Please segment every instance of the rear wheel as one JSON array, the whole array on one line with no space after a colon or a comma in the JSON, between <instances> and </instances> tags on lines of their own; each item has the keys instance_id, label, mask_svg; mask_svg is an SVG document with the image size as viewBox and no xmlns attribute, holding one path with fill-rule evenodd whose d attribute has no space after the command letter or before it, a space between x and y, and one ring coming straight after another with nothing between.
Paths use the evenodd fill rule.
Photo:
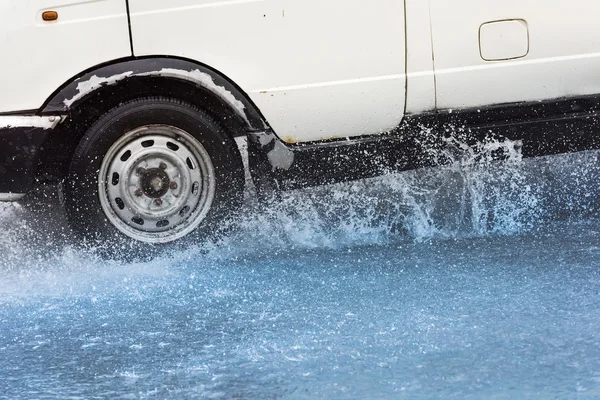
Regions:
<instances>
[{"instance_id":1,"label":"rear wheel","mask_svg":"<svg viewBox=\"0 0 600 400\"><path fill-rule=\"evenodd\" d=\"M189 104L166 98L143 98L122 105L106 113L86 132L74 154L65 188L65 199L68 217L74 230L85 238L113 242L128 242L143 247L179 241L195 232L205 236L213 232L217 223L241 203L244 181L243 164L235 143L209 115Z\"/></svg>"}]
</instances>

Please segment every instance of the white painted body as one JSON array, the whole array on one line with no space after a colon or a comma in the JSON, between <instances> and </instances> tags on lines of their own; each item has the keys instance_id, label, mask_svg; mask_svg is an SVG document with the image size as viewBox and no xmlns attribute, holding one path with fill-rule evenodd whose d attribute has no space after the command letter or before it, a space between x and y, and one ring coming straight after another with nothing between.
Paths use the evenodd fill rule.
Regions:
<instances>
[{"instance_id":1,"label":"white painted body","mask_svg":"<svg viewBox=\"0 0 600 400\"><path fill-rule=\"evenodd\" d=\"M444 109L457 109L600 93L600 31L593 20L600 9L600 3L594 0L548 1L522 0L491 1L487 0L224 0L129 0L132 42L130 38L125 0L42 0L18 1L0 0L0 15L9 16L0 26L3 55L0 86L0 113L39 109L54 92L73 77L97 65L132 55L139 56L173 56L191 59L217 70L238 85L258 107L276 134L286 142L306 142L383 133L399 125L405 115ZM40 16L45 9L59 12L58 22L44 22ZM115 83L128 77L124 75L99 79L98 84ZM89 88L82 82L81 95L94 89L92 81Z\"/></svg>"},{"instance_id":2,"label":"white painted body","mask_svg":"<svg viewBox=\"0 0 600 400\"><path fill-rule=\"evenodd\" d=\"M0 48L2 52L0 70L0 113L28 110L37 110L59 87L83 71L104 62L131 55L127 22L127 12L124 0L17 0L0 0L0 14L3 18L0 28ZM58 12L60 18L56 21L47 22L42 20L42 11L53 10Z\"/></svg>"}]
</instances>

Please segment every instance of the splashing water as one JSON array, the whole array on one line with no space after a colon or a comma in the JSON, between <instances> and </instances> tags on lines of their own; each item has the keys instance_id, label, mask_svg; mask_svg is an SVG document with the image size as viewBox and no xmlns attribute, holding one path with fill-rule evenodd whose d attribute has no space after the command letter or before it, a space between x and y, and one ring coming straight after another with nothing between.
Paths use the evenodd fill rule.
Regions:
<instances>
[{"instance_id":1,"label":"splashing water","mask_svg":"<svg viewBox=\"0 0 600 400\"><path fill-rule=\"evenodd\" d=\"M392 174L376 178L285 193L281 199L272 201L261 209L249 201L249 211L237 222L242 228L230 239L237 252L249 244L247 251L260 251L259 243L267 243L270 251L285 248L342 248L347 246L380 244L410 240L425 241L431 239L521 234L542 226L548 221L563 218L577 218L577 214L584 210L587 217L598 214L600 188L597 183L600 170L597 152L591 152L522 160L519 142L491 140L471 146L452 138L447 138L448 145L442 153L436 154L442 166ZM503 154L503 161L498 161L498 154Z\"/></svg>"},{"instance_id":2,"label":"splashing water","mask_svg":"<svg viewBox=\"0 0 600 400\"><path fill-rule=\"evenodd\" d=\"M218 243L203 243L187 252L210 251L229 254L266 251L271 253L290 248L343 248L347 246L383 244L406 241L521 234L544 226L548 221L560 219L577 220L598 217L600 206L600 153L594 151L522 160L519 142L493 139L468 145L458 131L444 140L446 145L442 149L430 150L430 156L441 166L385 175L376 178L287 192L265 204L258 204L249 178L245 206L233 221L226 222L231 233ZM52 188L41 194L51 199L34 212L17 205L5 205L0 228L7 232L0 240L4 269L22 268L22 260L35 263L34 269L45 269L52 259L59 264L73 262L80 256L89 257L86 262L102 264L101 260L73 246L73 236L66 224L56 190Z\"/></svg>"},{"instance_id":3,"label":"splashing water","mask_svg":"<svg viewBox=\"0 0 600 400\"><path fill-rule=\"evenodd\" d=\"M257 202L249 185L244 208L221 240L171 252L150 262L130 263L106 262L75 245L56 199L39 211L7 204L0 218L2 259L0 270L0 399L93 397L122 398L502 398L600 396L599 352L600 256L600 152L590 152L521 160L518 142L490 140L472 145L451 136L438 156L441 166L346 183L290 192L264 205Z\"/></svg>"}]
</instances>

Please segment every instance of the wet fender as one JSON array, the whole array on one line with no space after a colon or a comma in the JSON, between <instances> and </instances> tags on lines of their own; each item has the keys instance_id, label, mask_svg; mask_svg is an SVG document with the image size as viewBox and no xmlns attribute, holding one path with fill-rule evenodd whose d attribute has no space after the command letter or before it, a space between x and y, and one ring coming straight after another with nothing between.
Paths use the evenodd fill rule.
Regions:
<instances>
[{"instance_id":1,"label":"wet fender","mask_svg":"<svg viewBox=\"0 0 600 400\"><path fill-rule=\"evenodd\" d=\"M120 60L94 68L85 72L66 83L54 93L42 107L41 112L45 114L67 112L96 91L108 85L116 85L126 80L142 77L159 77L187 82L218 97L245 122L248 131L263 131L268 128L267 124L257 108L239 88L222 74L202 64L188 60L166 57L150 57Z\"/></svg>"}]
</instances>

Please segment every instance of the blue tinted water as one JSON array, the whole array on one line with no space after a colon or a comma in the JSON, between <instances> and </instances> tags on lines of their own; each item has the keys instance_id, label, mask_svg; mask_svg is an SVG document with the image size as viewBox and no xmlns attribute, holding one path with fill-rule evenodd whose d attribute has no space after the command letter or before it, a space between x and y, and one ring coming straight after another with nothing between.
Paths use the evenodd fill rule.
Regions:
<instances>
[{"instance_id":1,"label":"blue tinted water","mask_svg":"<svg viewBox=\"0 0 600 400\"><path fill-rule=\"evenodd\" d=\"M597 152L578 154L521 161L517 156L504 163L491 162L476 166L465 159L447 167L398 174L358 182L289 193L262 211L248 194L247 208L233 230L220 242L177 251L151 262L124 264L105 261L69 245L68 230L60 221L40 231L37 220L15 205L5 209L0 225L6 232L0 243L4 257L0 265L0 399L147 398L326 399L407 398L600 398L600 165Z\"/></svg>"}]
</instances>

